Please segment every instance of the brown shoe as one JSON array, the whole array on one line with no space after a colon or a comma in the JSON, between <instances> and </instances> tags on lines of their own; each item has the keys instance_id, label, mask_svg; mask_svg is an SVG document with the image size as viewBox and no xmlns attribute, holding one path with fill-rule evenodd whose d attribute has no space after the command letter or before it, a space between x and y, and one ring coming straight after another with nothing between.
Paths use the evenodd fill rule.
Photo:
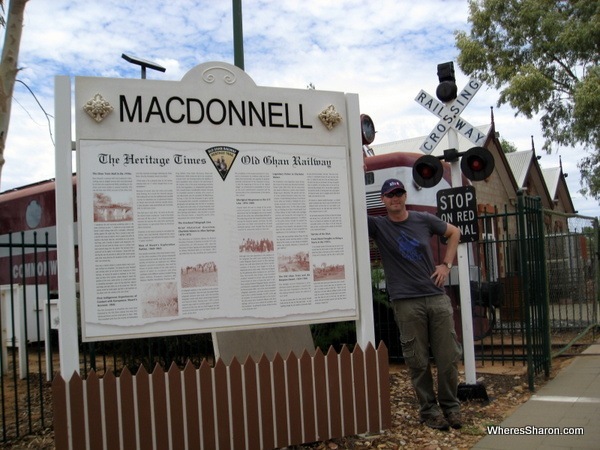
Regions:
<instances>
[{"instance_id":1,"label":"brown shoe","mask_svg":"<svg viewBox=\"0 0 600 450\"><path fill-rule=\"evenodd\" d=\"M446 419L450 426L455 429L459 429L462 428L462 421L460 412L451 412L446 415Z\"/></svg>"},{"instance_id":2,"label":"brown shoe","mask_svg":"<svg viewBox=\"0 0 600 450\"><path fill-rule=\"evenodd\" d=\"M438 414L440 415L430 416L422 419L422 423L431 428L444 431L448 430L450 426L448 422L443 416L444 415Z\"/></svg>"}]
</instances>

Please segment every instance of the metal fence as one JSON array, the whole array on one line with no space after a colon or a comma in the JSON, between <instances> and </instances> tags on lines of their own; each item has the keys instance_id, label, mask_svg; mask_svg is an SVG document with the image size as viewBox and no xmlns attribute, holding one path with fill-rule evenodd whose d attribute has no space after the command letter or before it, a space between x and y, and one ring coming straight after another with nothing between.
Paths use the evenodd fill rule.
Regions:
<instances>
[{"instance_id":1,"label":"metal fence","mask_svg":"<svg viewBox=\"0 0 600 450\"><path fill-rule=\"evenodd\" d=\"M553 355L557 356L565 352L582 340L594 339L599 321L599 297L598 256L600 252L598 224L597 219L581 216L565 216L554 213L546 212L553 222L566 219L568 223L566 229L557 231L546 236L546 244L549 308L549 324L552 336L553 348Z\"/></svg>"},{"instance_id":2,"label":"metal fence","mask_svg":"<svg viewBox=\"0 0 600 450\"><path fill-rule=\"evenodd\" d=\"M506 208L501 212L497 210L492 214L483 214L484 229L491 225L490 233L484 233L484 239L477 244L480 266L484 268L487 279L495 281L498 285L497 295L502 297L494 305L490 299L480 299L479 304L496 317L486 337L481 339L478 347L480 358L484 359L527 363L529 386L533 390L534 377L541 373L549 375L551 364L550 339L548 319L548 298L545 247L544 213L539 198L524 196L521 191L517 198L517 207L513 212Z\"/></svg>"},{"instance_id":3,"label":"metal fence","mask_svg":"<svg viewBox=\"0 0 600 450\"><path fill-rule=\"evenodd\" d=\"M3 279L9 282L0 286L0 409L2 441L32 433L51 425L51 413L47 407L50 395L48 383L52 375L52 357L49 349L51 340L46 338L46 330L51 329L44 311L49 310L49 292L43 270L37 270L49 266L49 255L53 246L48 244L48 236L38 243L36 234L30 244L25 242L0 244L3 256L8 267ZM26 270L32 282L28 285L16 284L13 279L23 275Z\"/></svg>"}]
</instances>

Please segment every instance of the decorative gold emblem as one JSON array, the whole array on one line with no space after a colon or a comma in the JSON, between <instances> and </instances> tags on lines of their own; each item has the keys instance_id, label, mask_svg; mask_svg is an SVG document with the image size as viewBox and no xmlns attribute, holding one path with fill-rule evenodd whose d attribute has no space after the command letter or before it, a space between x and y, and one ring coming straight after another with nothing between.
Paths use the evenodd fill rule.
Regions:
<instances>
[{"instance_id":1,"label":"decorative gold emblem","mask_svg":"<svg viewBox=\"0 0 600 450\"><path fill-rule=\"evenodd\" d=\"M322 122L327 128L329 130L331 130L338 124L342 121L342 116L338 113L333 105L330 105L319 114L319 118Z\"/></svg>"},{"instance_id":2,"label":"decorative gold emblem","mask_svg":"<svg viewBox=\"0 0 600 450\"><path fill-rule=\"evenodd\" d=\"M83 108L95 121L100 122L110 114L114 109L98 92L94 97L87 102L86 103Z\"/></svg>"}]
</instances>

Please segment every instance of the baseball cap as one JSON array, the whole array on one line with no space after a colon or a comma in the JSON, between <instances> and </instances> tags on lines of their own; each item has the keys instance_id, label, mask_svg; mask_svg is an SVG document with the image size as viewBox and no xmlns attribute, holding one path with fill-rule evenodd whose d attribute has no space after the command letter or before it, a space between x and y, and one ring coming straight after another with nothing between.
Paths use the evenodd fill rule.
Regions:
<instances>
[{"instance_id":1,"label":"baseball cap","mask_svg":"<svg viewBox=\"0 0 600 450\"><path fill-rule=\"evenodd\" d=\"M401 190L405 192L406 192L406 190L402 182L396 179L387 179L383 184L381 190L381 195L383 195L387 194L396 190Z\"/></svg>"}]
</instances>

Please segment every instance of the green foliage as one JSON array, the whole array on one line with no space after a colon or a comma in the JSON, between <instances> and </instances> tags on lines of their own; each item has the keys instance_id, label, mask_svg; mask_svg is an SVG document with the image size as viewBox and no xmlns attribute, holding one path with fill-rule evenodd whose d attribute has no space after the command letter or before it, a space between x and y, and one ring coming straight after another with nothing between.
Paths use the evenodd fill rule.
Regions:
<instances>
[{"instance_id":1,"label":"green foliage","mask_svg":"<svg viewBox=\"0 0 600 450\"><path fill-rule=\"evenodd\" d=\"M459 52L458 63L463 72L479 79L500 91L498 105L508 104L529 119L539 113L545 141L544 149L549 152L553 146L566 146L583 145L591 155L579 163L585 185L583 192L600 199L600 106L600 2L589 0L560 1L550 0L470 0L469 22L473 25L470 32L459 31L454 34Z\"/></svg>"},{"instance_id":2,"label":"green foliage","mask_svg":"<svg viewBox=\"0 0 600 450\"><path fill-rule=\"evenodd\" d=\"M311 325L311 330L315 347L320 348L322 352L326 354L331 346L338 352L339 352L345 344L352 351L356 342L356 323L353 321L346 321L342 322L336 322L317 324Z\"/></svg>"},{"instance_id":3,"label":"green foliage","mask_svg":"<svg viewBox=\"0 0 600 450\"><path fill-rule=\"evenodd\" d=\"M596 66L588 71L582 83L577 85L574 94L574 106L573 115L575 120L574 125L574 132L578 139L583 140L587 138L595 142L600 142L600 67Z\"/></svg>"},{"instance_id":4,"label":"green foliage","mask_svg":"<svg viewBox=\"0 0 600 450\"><path fill-rule=\"evenodd\" d=\"M502 149L504 153L512 153L517 151L518 150L514 143L510 142L503 138L500 138L500 142Z\"/></svg>"},{"instance_id":5,"label":"green foliage","mask_svg":"<svg viewBox=\"0 0 600 450\"><path fill-rule=\"evenodd\" d=\"M371 274L372 286L377 289L385 279L384 272L380 261L373 261L371 267Z\"/></svg>"},{"instance_id":6,"label":"green foliage","mask_svg":"<svg viewBox=\"0 0 600 450\"><path fill-rule=\"evenodd\" d=\"M380 303L380 304L389 305L389 301L387 292L384 287L385 277L383 269L381 266L381 261L376 262L372 263L371 273L372 287L372 291L373 299L375 304Z\"/></svg>"}]
</instances>

